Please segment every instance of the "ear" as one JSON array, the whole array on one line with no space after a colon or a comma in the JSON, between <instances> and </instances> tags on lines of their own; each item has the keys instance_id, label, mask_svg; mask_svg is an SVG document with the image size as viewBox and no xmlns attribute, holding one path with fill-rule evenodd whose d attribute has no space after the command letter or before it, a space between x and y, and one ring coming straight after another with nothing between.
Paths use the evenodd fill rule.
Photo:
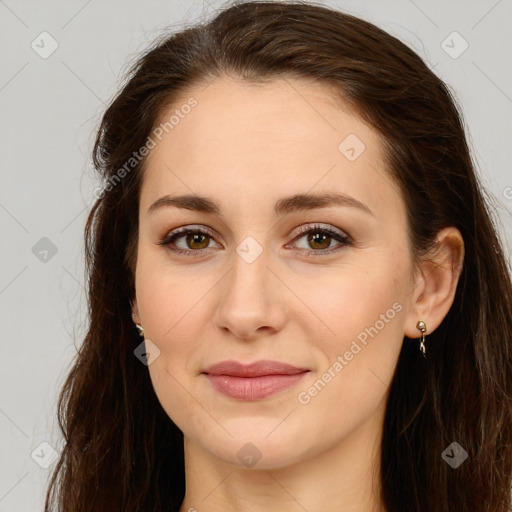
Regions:
<instances>
[{"instance_id":1,"label":"ear","mask_svg":"<svg viewBox=\"0 0 512 512\"><path fill-rule=\"evenodd\" d=\"M464 257L464 242L460 231L454 227L446 227L437 234L437 242L435 246L428 254L423 257L415 279L415 287L412 295L411 306L404 325L404 335L410 338L418 338L421 334L416 325L419 320L423 320L427 328L426 334L431 333L438 327L452 306L458 282L462 269Z\"/></svg>"}]
</instances>

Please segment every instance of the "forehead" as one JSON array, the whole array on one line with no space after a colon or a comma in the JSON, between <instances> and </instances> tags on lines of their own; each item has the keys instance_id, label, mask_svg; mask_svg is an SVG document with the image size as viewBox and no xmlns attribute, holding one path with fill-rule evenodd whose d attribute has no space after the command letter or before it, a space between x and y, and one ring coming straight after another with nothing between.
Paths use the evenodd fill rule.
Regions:
<instances>
[{"instance_id":1,"label":"forehead","mask_svg":"<svg viewBox=\"0 0 512 512\"><path fill-rule=\"evenodd\" d=\"M174 122L167 124L147 158L142 195L153 198L164 193L203 193L236 201L267 197L274 199L293 193L303 193L313 189L317 191L338 191L351 194L366 202L382 202L386 195L395 193L395 197L387 199L397 201L396 190L385 170L379 134L366 124L325 86L308 80L284 78L263 84L255 84L221 76L210 83L198 85L176 99L162 114L159 119L161 128L173 117ZM190 103L191 97L195 103L194 108L184 108Z\"/></svg>"},{"instance_id":2,"label":"forehead","mask_svg":"<svg viewBox=\"0 0 512 512\"><path fill-rule=\"evenodd\" d=\"M309 80L282 78L266 83L253 83L227 77L219 77L211 82L201 85L178 98L163 112L159 121L162 125L186 106L192 96L198 104L188 114L180 116L179 120L174 116L175 121L179 121L171 130L175 144L198 149L198 145L209 149L219 143L230 147L230 154L223 157L243 155L249 150L268 149L280 149L284 152L290 145L295 145L305 153L314 146L317 153L338 154L339 138L354 132L370 146L377 146L379 141L378 135L363 122L355 112L351 111L346 103L334 96L334 92L326 86ZM261 157L265 157L266 152L262 152ZM199 153L191 153L191 158Z\"/></svg>"}]
</instances>

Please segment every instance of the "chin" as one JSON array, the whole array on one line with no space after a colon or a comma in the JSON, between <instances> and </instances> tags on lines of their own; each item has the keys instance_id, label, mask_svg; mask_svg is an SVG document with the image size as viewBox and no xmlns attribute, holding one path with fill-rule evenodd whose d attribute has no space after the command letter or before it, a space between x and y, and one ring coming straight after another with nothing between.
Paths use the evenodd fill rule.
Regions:
<instances>
[{"instance_id":1,"label":"chin","mask_svg":"<svg viewBox=\"0 0 512 512\"><path fill-rule=\"evenodd\" d=\"M307 431L303 428L295 432L283 428L281 432L277 432L283 425L275 429L279 422L274 420L273 425L274 431L267 429L264 433L258 432L250 433L246 427L244 435L236 433L228 428L233 437L229 437L224 431L220 436L196 439L203 449L208 452L214 457L229 465L239 469L258 470L267 470L284 468L311 458L329 448L329 444L316 443L314 437L308 435ZM310 439L309 445L304 443L305 439Z\"/></svg>"},{"instance_id":2,"label":"chin","mask_svg":"<svg viewBox=\"0 0 512 512\"><path fill-rule=\"evenodd\" d=\"M297 443L295 443L295 449L290 443L290 446L262 440L235 441L230 443L230 446L221 447L217 446L212 448L211 454L225 463L238 469L257 470L267 470L284 468L302 461L306 457L303 453L296 450Z\"/></svg>"}]
</instances>

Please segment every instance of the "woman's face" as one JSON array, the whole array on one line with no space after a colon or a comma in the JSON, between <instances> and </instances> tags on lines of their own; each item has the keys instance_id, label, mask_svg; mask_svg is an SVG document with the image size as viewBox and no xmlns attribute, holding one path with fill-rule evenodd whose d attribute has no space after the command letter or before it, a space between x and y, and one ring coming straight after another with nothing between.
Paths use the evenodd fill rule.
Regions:
<instances>
[{"instance_id":1,"label":"woman's face","mask_svg":"<svg viewBox=\"0 0 512 512\"><path fill-rule=\"evenodd\" d=\"M222 77L205 88L199 86L174 104L163 117L164 122L175 116L167 127L154 132L141 191L135 310L139 313L150 353L156 347L149 370L156 394L165 411L189 440L217 459L248 468L258 459L258 468L275 468L301 461L335 448L362 432L380 434L387 393L401 347L407 318L412 315L413 270L408 240L405 208L397 187L386 171L378 135L354 114L340 108L322 86L299 79L284 79L258 86ZM260 361L290 364L296 370L265 363L244 374L244 366ZM208 372L209 367L226 361L238 362L241 367L226 364Z\"/></svg>"}]
</instances>

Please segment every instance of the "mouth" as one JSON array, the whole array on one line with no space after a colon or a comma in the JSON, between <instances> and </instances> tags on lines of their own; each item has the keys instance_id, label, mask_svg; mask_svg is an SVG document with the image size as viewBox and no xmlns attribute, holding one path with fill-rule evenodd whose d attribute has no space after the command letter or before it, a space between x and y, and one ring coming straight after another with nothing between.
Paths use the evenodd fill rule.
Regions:
<instances>
[{"instance_id":1,"label":"mouth","mask_svg":"<svg viewBox=\"0 0 512 512\"><path fill-rule=\"evenodd\" d=\"M228 397L248 401L260 400L285 390L293 386L308 373L310 369L300 368L282 362L264 360L245 365L235 361L222 361L202 371L215 390Z\"/></svg>"}]
</instances>

